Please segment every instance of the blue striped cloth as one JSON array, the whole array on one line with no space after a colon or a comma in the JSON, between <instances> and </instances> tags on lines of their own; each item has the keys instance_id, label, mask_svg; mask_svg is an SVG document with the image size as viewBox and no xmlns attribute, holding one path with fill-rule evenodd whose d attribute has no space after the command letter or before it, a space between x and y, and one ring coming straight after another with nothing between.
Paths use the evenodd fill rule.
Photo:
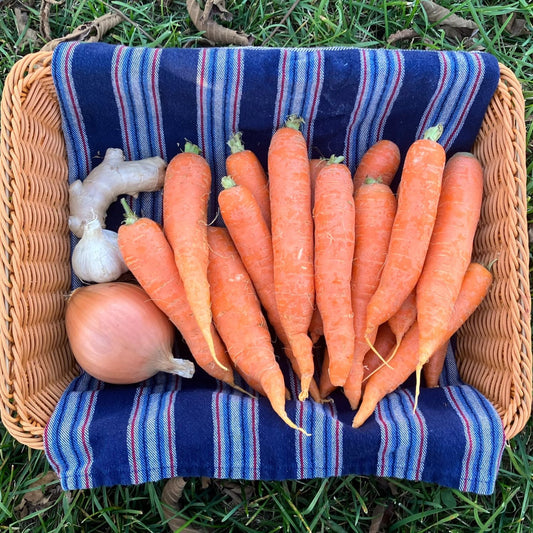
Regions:
<instances>
[{"instance_id":1,"label":"blue striped cloth","mask_svg":"<svg viewBox=\"0 0 533 533\"><path fill-rule=\"evenodd\" d=\"M104 44L62 43L54 52L52 72L60 104L68 156L69 180L82 179L99 162L108 147L122 148L128 160L158 155L169 161L188 139L200 146L214 173L209 217L216 219L217 199L229 149L226 143L233 132L241 130L245 144L265 163L270 137L290 113L302 116L310 157L342 155L352 171L367 148L382 137L395 141L402 152L429 127L441 122L445 129L440 141L448 153L470 150L500 76L496 59L485 53L381 50L348 48L284 49L250 48L172 49L134 48ZM111 386L83 374L74 380L62 396L45 430L45 451L65 490L147 482L178 475L261 480L299 479L360 474L428 481L474 493L493 493L505 440L502 423L492 405L476 390L460 381L451 348L439 389L422 389L417 410L413 413L414 389L411 381L379 403L373 416L359 429L351 428L353 413L341 392L335 392L331 403L287 401L288 415L312 434L309 438L288 428L273 412L265 398L251 398L207 376L199 367L191 381L162 374L135 386ZM129 199L134 210L161 222L161 194L145 193ZM298 396L298 383L284 359L280 360L292 398ZM117 202L108 211L107 227L117 229L123 215ZM187 358L187 348L178 344L175 352ZM80 284L73 276L72 287Z\"/></svg>"}]
</instances>

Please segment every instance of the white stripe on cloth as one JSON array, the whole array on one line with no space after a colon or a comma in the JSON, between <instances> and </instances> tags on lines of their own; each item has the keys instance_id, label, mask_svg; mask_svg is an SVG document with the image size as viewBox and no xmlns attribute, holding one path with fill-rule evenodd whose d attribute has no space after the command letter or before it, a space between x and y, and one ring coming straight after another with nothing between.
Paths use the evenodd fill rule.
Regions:
<instances>
[{"instance_id":1,"label":"white stripe on cloth","mask_svg":"<svg viewBox=\"0 0 533 533\"><path fill-rule=\"evenodd\" d=\"M503 426L496 428L492 425L494 421L481 401L477 392L468 385L460 385L455 387L445 387L444 391L451 405L456 412L461 422L467 444L462 462L462 469L460 483L460 490L487 493L492 485L490 481L494 463L500 459L494 456L499 447L494 444L503 439ZM474 424L472 418L476 419Z\"/></svg>"},{"instance_id":2,"label":"white stripe on cloth","mask_svg":"<svg viewBox=\"0 0 533 533\"><path fill-rule=\"evenodd\" d=\"M364 50L361 52L376 63L368 71L371 75L371 84L369 88L367 101L360 119L356 118L358 125L354 133L356 137L352 145L356 150L355 161L350 160L351 164L359 161L368 148L379 140L380 132L383 128L387 118L401 88L403 77L402 63L400 54L391 55L387 50L375 50L371 52Z\"/></svg>"},{"instance_id":3,"label":"white stripe on cloth","mask_svg":"<svg viewBox=\"0 0 533 533\"><path fill-rule=\"evenodd\" d=\"M484 73L484 65L478 56L465 53L457 53L452 62L447 54L439 52L440 73L439 84L434 94L421 118L417 131L417 138L421 138L427 129L441 123L444 129L439 141L445 149L452 144L462 126L479 90Z\"/></svg>"},{"instance_id":4,"label":"white stripe on cloth","mask_svg":"<svg viewBox=\"0 0 533 533\"><path fill-rule=\"evenodd\" d=\"M426 422L419 410L413 413L414 399L411 393L405 389L400 389L390 394L379 403L375 412L375 417L380 429L381 438L376 475L390 477L396 477L414 480L421 479L423 471L427 447L427 429Z\"/></svg>"},{"instance_id":5,"label":"white stripe on cloth","mask_svg":"<svg viewBox=\"0 0 533 533\"><path fill-rule=\"evenodd\" d=\"M54 61L54 65L60 65L62 69L54 69L55 79L58 89L65 97L59 100L63 107L62 120L68 158L68 171L70 183L78 179L84 179L91 169L91 157L89 151L88 140L75 86L73 82L72 63L75 47L80 43L73 43L64 47L60 47L57 53L59 57Z\"/></svg>"},{"instance_id":6,"label":"white stripe on cloth","mask_svg":"<svg viewBox=\"0 0 533 533\"><path fill-rule=\"evenodd\" d=\"M258 479L260 467L259 428L259 407L257 398L249 397L232 389L219 381L216 391L212 395L211 407L213 428L213 470L216 478L231 478Z\"/></svg>"}]
</instances>

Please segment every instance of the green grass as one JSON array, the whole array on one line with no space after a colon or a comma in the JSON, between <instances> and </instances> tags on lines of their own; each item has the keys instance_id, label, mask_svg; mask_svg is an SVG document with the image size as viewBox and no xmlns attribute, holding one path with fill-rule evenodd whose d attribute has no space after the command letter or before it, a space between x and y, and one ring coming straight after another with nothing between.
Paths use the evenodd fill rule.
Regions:
<instances>
[{"instance_id":1,"label":"green grass","mask_svg":"<svg viewBox=\"0 0 533 533\"><path fill-rule=\"evenodd\" d=\"M374 516L383 516L383 532L467 532L475 531L528 532L533 526L533 424L530 420L522 432L511 441L505 450L495 492L490 496L478 496L426 483L352 476L335 479L281 482L229 482L213 479L206 487L199 478L188 480L177 514L190 528L225 531L370 531ZM533 191L533 33L514 35L509 30L512 17L524 19L529 30L533 32L533 4L525 0L518 0L501 5L496 1L440 1L455 13L476 22L480 30L470 41L459 43L448 39L442 30L428 22L420 3L396 0L366 1L301 0L284 24L280 24L292 2L228 0L227 7L235 15L229 26L255 35L255 45L281 46L354 45L362 47L386 47L388 37L405 28L413 28L420 38L397 44L404 47L454 50L481 48L493 54L512 69L522 83L526 102L528 192ZM169 531L160 499L164 481L136 486L65 492L60 490L57 481L40 481L50 469L42 453L30 450L15 441L2 427L0 431L0 531L27 532L149 532ZM183 2L65 0L51 7L50 24L53 37L58 37L108 11L111 5L129 18L104 37L107 42L133 45L175 47L202 45L201 36L192 26ZM43 43L28 41L16 30L14 4L7 8L4 2L0 19L0 85L15 61L27 53L38 50ZM20 2L29 15L27 28L38 30L39 1L29 7Z\"/></svg>"}]
</instances>

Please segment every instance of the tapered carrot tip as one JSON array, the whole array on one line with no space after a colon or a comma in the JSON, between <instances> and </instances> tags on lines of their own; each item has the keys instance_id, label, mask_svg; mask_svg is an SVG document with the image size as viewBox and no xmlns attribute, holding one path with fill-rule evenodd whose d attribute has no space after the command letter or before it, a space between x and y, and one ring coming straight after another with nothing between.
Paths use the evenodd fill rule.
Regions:
<instances>
[{"instance_id":1,"label":"tapered carrot tip","mask_svg":"<svg viewBox=\"0 0 533 533\"><path fill-rule=\"evenodd\" d=\"M357 428L361 427L372 414L376 406L373 402L367 403L363 400L352 422L352 427Z\"/></svg>"},{"instance_id":2,"label":"tapered carrot tip","mask_svg":"<svg viewBox=\"0 0 533 533\"><path fill-rule=\"evenodd\" d=\"M232 388L233 388L239 392L248 396L254 399L255 399L258 397L256 396L242 388L235 384L231 384Z\"/></svg>"},{"instance_id":3,"label":"tapered carrot tip","mask_svg":"<svg viewBox=\"0 0 533 533\"><path fill-rule=\"evenodd\" d=\"M301 380L301 391L298 396L299 401L303 401L307 399L309 395L309 389L312 378L312 376L302 375Z\"/></svg>"},{"instance_id":4,"label":"tapered carrot tip","mask_svg":"<svg viewBox=\"0 0 533 533\"><path fill-rule=\"evenodd\" d=\"M206 341L211 355L216 364L222 369L226 371L230 370L226 367L226 366L221 363L217 357L215 349L214 344L213 338L211 333L211 329L210 328L202 332L203 336Z\"/></svg>"},{"instance_id":5,"label":"tapered carrot tip","mask_svg":"<svg viewBox=\"0 0 533 533\"><path fill-rule=\"evenodd\" d=\"M421 373L423 366L424 365L419 363L416 368L416 375L415 396L413 409L413 413L416 412L417 407L418 405L418 400L420 392L421 377Z\"/></svg>"},{"instance_id":6,"label":"tapered carrot tip","mask_svg":"<svg viewBox=\"0 0 533 533\"><path fill-rule=\"evenodd\" d=\"M309 393L311 397L315 402L320 403L324 403L329 400L324 397L324 396L328 396L329 393L324 395L320 392L318 385L312 379L309 389Z\"/></svg>"},{"instance_id":7,"label":"tapered carrot tip","mask_svg":"<svg viewBox=\"0 0 533 533\"><path fill-rule=\"evenodd\" d=\"M351 394L347 395L350 406L351 409L355 411L358 407L360 402L361 393Z\"/></svg>"},{"instance_id":8,"label":"tapered carrot tip","mask_svg":"<svg viewBox=\"0 0 533 533\"><path fill-rule=\"evenodd\" d=\"M290 427L300 432L306 436L311 436L311 434L306 431L302 428L296 425L288 416L285 411L281 411L283 412L277 412L278 416Z\"/></svg>"}]
</instances>

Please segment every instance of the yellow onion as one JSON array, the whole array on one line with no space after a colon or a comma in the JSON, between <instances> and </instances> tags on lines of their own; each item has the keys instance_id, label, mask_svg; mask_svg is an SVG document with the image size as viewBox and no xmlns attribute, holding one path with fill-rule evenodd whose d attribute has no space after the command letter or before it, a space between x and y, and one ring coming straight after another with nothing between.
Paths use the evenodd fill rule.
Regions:
<instances>
[{"instance_id":1,"label":"yellow onion","mask_svg":"<svg viewBox=\"0 0 533 533\"><path fill-rule=\"evenodd\" d=\"M68 339L74 356L81 368L93 377L108 383L117 384L132 384L148 379L160 371L171 373L190 378L194 373L194 365L192 361L174 358L172 351L175 334L175 328L168 318L150 299L146 292L139 286L124 282L109 282L85 286L74 290L67 301L65 320Z\"/></svg>"}]
</instances>

